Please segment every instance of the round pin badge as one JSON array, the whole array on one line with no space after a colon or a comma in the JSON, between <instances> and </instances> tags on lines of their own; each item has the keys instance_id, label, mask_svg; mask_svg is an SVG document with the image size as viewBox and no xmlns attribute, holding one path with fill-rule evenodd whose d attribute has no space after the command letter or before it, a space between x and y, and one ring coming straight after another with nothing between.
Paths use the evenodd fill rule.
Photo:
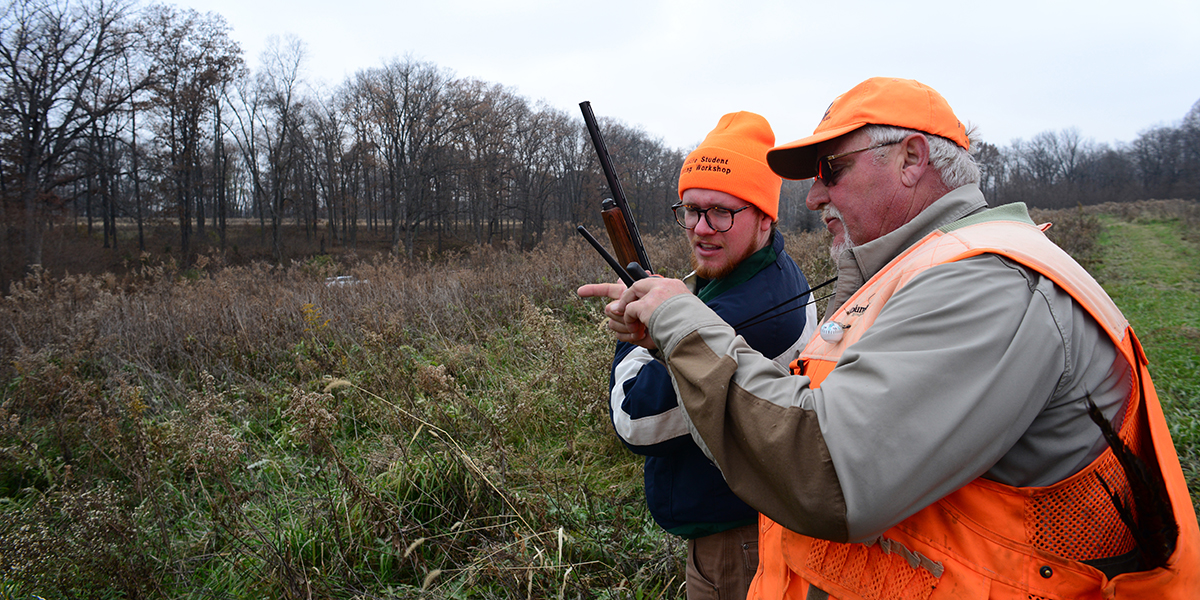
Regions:
<instances>
[{"instance_id":1,"label":"round pin badge","mask_svg":"<svg viewBox=\"0 0 1200 600\"><path fill-rule=\"evenodd\" d=\"M835 343L841 340L844 334L844 329L841 324L833 321L829 321L821 325L820 332L821 337L825 342Z\"/></svg>"}]
</instances>

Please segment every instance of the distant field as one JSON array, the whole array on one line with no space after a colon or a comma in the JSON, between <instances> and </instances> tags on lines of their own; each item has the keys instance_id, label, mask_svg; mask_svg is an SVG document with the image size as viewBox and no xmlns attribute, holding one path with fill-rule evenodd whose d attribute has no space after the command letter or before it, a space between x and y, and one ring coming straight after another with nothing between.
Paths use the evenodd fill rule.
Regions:
<instances>
[{"instance_id":1,"label":"distant field","mask_svg":"<svg viewBox=\"0 0 1200 600\"><path fill-rule=\"evenodd\" d=\"M0 600L140 597L205 598L682 598L683 544L655 527L644 506L640 459L623 448L611 431L606 405L611 340L603 329L599 305L573 295L579 283L612 279L607 267L575 235L526 253L503 247L469 247L422 262L379 253L357 258L308 255L278 267L205 258L185 270L160 257L131 260L120 273L27 277L1 300L0 362ZM1200 506L1200 256L1196 202L1153 202L1036 214L1055 223L1050 235L1092 271L1126 313L1144 343L1193 497ZM814 282L832 276L823 234L787 233L789 251ZM648 239L652 260L666 276L682 275L687 250L675 231ZM334 275L354 276L357 285L325 286Z\"/></svg>"},{"instance_id":2,"label":"distant field","mask_svg":"<svg viewBox=\"0 0 1200 600\"><path fill-rule=\"evenodd\" d=\"M193 224L188 261L183 260L179 223L165 219L154 219L145 221L140 236L135 220L118 219L117 240L104 247L101 221L95 220L89 232L85 218L58 223L45 232L41 266L54 276L111 273L123 277L144 264L168 264L185 265L200 259L212 265L237 266L274 260L270 223L263 227L257 218L237 218L228 220L226 237L223 242L213 223L209 221L203 233ZM373 228L363 219L357 231L345 237L340 229L336 236L329 232L327 222L322 221L314 232L302 225L289 220L282 224L282 263L302 262L318 255L348 265L380 255L403 254L403 245L392 244L390 229L379 224ZM474 247L471 231L465 224L459 231L440 236L436 231L421 229L414 242L414 256L423 259L435 258ZM25 252L15 235L7 245L0 245L0 292L7 291L11 283L24 275ZM504 230L492 236L492 243L499 246L513 246L521 228L507 221ZM546 233L548 238L559 240L576 236L572 227Z\"/></svg>"}]
</instances>

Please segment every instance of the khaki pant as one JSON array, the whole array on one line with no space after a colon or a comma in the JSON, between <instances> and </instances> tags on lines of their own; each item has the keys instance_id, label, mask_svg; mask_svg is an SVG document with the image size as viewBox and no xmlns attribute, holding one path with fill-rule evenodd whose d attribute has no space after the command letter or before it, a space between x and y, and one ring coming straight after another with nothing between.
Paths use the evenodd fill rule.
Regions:
<instances>
[{"instance_id":1,"label":"khaki pant","mask_svg":"<svg viewBox=\"0 0 1200 600\"><path fill-rule=\"evenodd\" d=\"M686 574L686 590L688 600L745 600L758 565L758 526L756 522L748 525L688 541L688 552Z\"/></svg>"}]
</instances>

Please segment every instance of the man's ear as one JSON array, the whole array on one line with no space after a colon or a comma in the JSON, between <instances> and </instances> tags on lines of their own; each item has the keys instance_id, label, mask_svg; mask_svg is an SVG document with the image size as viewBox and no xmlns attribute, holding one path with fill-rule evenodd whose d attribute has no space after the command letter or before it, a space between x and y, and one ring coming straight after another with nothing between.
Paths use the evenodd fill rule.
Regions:
<instances>
[{"instance_id":1,"label":"man's ear","mask_svg":"<svg viewBox=\"0 0 1200 600\"><path fill-rule=\"evenodd\" d=\"M913 133L900 142L902 156L901 173L901 181L907 187L915 187L929 167L929 149L928 140L923 134Z\"/></svg>"},{"instance_id":2,"label":"man's ear","mask_svg":"<svg viewBox=\"0 0 1200 600\"><path fill-rule=\"evenodd\" d=\"M772 225L773 221L766 213L760 210L759 213L760 218L760 222L759 227L760 231L766 231L770 230Z\"/></svg>"}]
</instances>

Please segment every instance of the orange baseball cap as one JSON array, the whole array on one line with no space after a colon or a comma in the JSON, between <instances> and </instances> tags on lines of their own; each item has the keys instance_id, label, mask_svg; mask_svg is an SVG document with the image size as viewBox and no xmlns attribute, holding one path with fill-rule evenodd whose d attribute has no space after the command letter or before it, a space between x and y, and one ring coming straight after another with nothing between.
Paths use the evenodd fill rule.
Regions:
<instances>
[{"instance_id":1,"label":"orange baseball cap","mask_svg":"<svg viewBox=\"0 0 1200 600\"><path fill-rule=\"evenodd\" d=\"M785 179L806 179L816 176L817 144L844 135L869 124L887 125L920 131L949 139L964 149L969 149L970 143L964 126L955 115L946 100L935 90L914 80L876 77L866 80L833 100L811 136L773 148L766 155L771 170Z\"/></svg>"},{"instance_id":2,"label":"orange baseball cap","mask_svg":"<svg viewBox=\"0 0 1200 600\"><path fill-rule=\"evenodd\" d=\"M779 198L782 181L765 162L766 153L775 143L774 133L766 119L756 113L742 111L724 115L700 145L686 157L680 171L678 190L681 199L685 190L692 188L705 188L728 193L754 205L774 221L778 219Z\"/></svg>"}]
</instances>

